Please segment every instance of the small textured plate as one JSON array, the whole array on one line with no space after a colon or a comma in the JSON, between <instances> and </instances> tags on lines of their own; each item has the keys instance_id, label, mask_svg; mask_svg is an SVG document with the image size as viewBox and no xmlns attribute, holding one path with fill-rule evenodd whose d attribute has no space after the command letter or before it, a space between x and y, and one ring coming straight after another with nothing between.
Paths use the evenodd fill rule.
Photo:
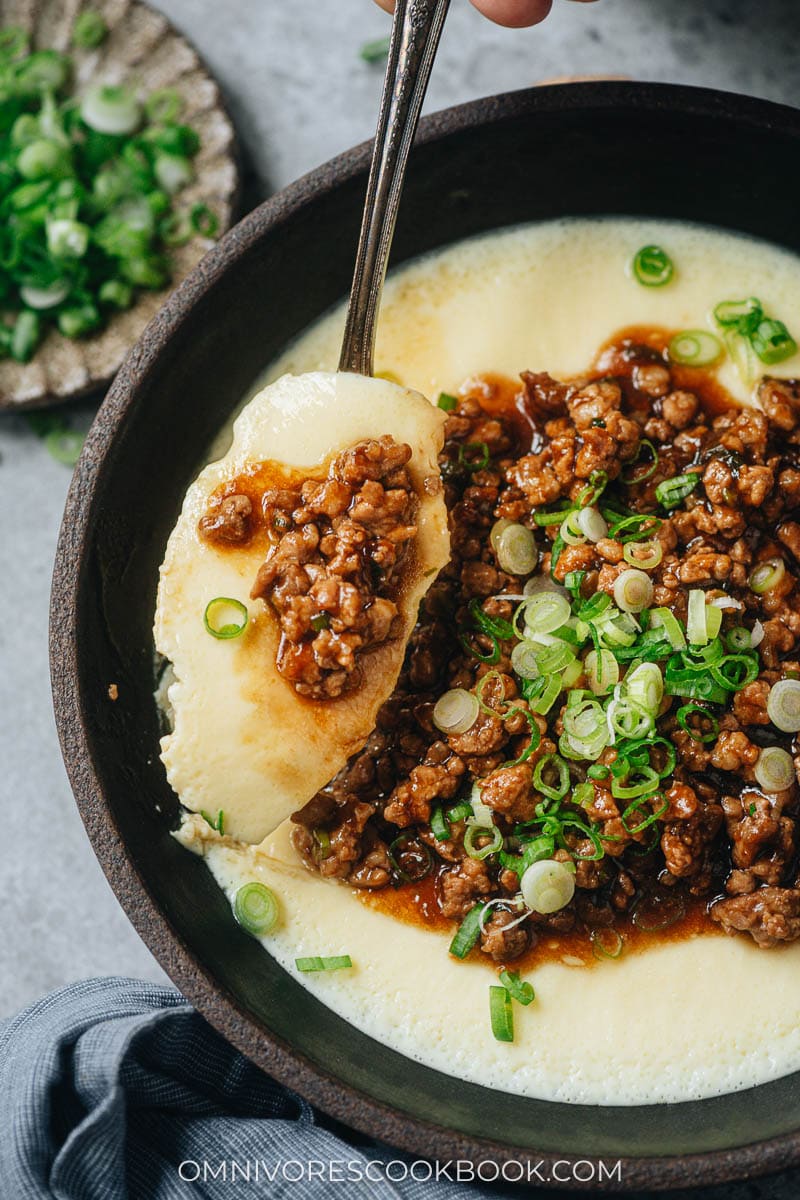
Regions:
<instances>
[{"instance_id":1,"label":"small textured plate","mask_svg":"<svg viewBox=\"0 0 800 1200\"><path fill-rule=\"evenodd\" d=\"M182 204L206 203L218 217L220 235L233 224L239 189L238 159L234 129L217 85L194 49L164 16L135 0L0 0L0 27L15 25L29 31L32 49L54 49L69 53L75 65L75 90L79 93L95 82L128 83L143 95L163 87L175 88L183 100L182 120L196 128L202 142L195 160L196 179L179 194ZM114 316L99 334L72 341L54 331L48 334L29 364L0 358L0 410L39 407L67 401L108 384L125 356L168 295L194 267L213 243L211 239L196 236L184 246L171 249L172 278L167 290L141 291L133 308ZM76 16L87 7L103 16L109 28L109 34L98 49L86 50L71 47L71 33Z\"/></svg>"}]
</instances>

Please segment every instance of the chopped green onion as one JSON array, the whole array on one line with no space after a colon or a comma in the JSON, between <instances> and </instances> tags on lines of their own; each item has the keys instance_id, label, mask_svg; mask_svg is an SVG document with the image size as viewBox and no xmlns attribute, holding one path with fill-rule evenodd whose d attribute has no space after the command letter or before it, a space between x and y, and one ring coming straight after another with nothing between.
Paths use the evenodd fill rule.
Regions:
<instances>
[{"instance_id":1,"label":"chopped green onion","mask_svg":"<svg viewBox=\"0 0 800 1200\"><path fill-rule=\"evenodd\" d=\"M529 982L521 980L519 973L503 968L499 975L500 982L514 1000L524 1006L529 1005L535 998L534 988Z\"/></svg>"},{"instance_id":2,"label":"chopped green onion","mask_svg":"<svg viewBox=\"0 0 800 1200\"><path fill-rule=\"evenodd\" d=\"M433 708L432 719L437 728L447 735L461 735L471 728L479 716L479 704L475 695L461 688L456 688L444 693L437 701Z\"/></svg>"},{"instance_id":3,"label":"chopped green onion","mask_svg":"<svg viewBox=\"0 0 800 1200\"><path fill-rule=\"evenodd\" d=\"M553 674L545 677L539 677L535 682L536 690L532 687L526 686L528 681L523 681L522 690L522 695L529 703L529 707L532 712L544 715L549 712L566 684L560 674Z\"/></svg>"},{"instance_id":4,"label":"chopped green onion","mask_svg":"<svg viewBox=\"0 0 800 1200\"><path fill-rule=\"evenodd\" d=\"M66 466L74 467L79 459L84 443L84 437L80 432L63 429L53 429L46 434L44 439L46 448L54 460Z\"/></svg>"},{"instance_id":5,"label":"chopped green onion","mask_svg":"<svg viewBox=\"0 0 800 1200\"><path fill-rule=\"evenodd\" d=\"M611 523L609 531L610 536L624 545L630 542L648 539L656 534L661 527L662 520L650 514L636 514L631 516L622 517Z\"/></svg>"},{"instance_id":6,"label":"chopped green onion","mask_svg":"<svg viewBox=\"0 0 800 1200\"><path fill-rule=\"evenodd\" d=\"M117 85L101 84L88 90L81 103L81 116L86 125L100 133L116 135L129 135L139 128L141 120L141 106L133 93L125 88Z\"/></svg>"},{"instance_id":7,"label":"chopped green onion","mask_svg":"<svg viewBox=\"0 0 800 1200\"><path fill-rule=\"evenodd\" d=\"M716 741L719 733L719 724L715 717L702 706L694 703L690 703L679 708L676 715L679 726L695 741L706 744ZM702 724L698 725L690 724L690 719L695 715L699 716L702 722L707 722L711 728L704 732Z\"/></svg>"},{"instance_id":8,"label":"chopped green onion","mask_svg":"<svg viewBox=\"0 0 800 1200\"><path fill-rule=\"evenodd\" d=\"M298 971L306 973L328 971L351 968L353 964L350 955L339 955L341 956L322 957L316 956L295 958L295 966Z\"/></svg>"},{"instance_id":9,"label":"chopped green onion","mask_svg":"<svg viewBox=\"0 0 800 1200\"><path fill-rule=\"evenodd\" d=\"M616 929L595 929L590 932L590 940L595 957L601 960L605 958L615 960L621 956L624 945L624 941L621 934Z\"/></svg>"},{"instance_id":10,"label":"chopped green onion","mask_svg":"<svg viewBox=\"0 0 800 1200\"><path fill-rule=\"evenodd\" d=\"M38 344L41 334L41 328L39 318L35 312L23 310L17 317L13 330L9 347L12 358L21 362L26 362L30 360Z\"/></svg>"},{"instance_id":11,"label":"chopped green onion","mask_svg":"<svg viewBox=\"0 0 800 1200\"><path fill-rule=\"evenodd\" d=\"M672 509L676 507L694 491L700 479L699 473L688 473L673 477L658 484L655 489L656 500L665 508Z\"/></svg>"},{"instance_id":12,"label":"chopped green onion","mask_svg":"<svg viewBox=\"0 0 800 1200\"><path fill-rule=\"evenodd\" d=\"M359 50L359 55L363 61L370 64L380 62L388 56L390 45L390 37L385 37L364 43Z\"/></svg>"},{"instance_id":13,"label":"chopped green onion","mask_svg":"<svg viewBox=\"0 0 800 1200\"><path fill-rule=\"evenodd\" d=\"M496 1040L508 1043L514 1042L513 1015L510 993L505 986L490 986L490 1015L492 1032Z\"/></svg>"},{"instance_id":14,"label":"chopped green onion","mask_svg":"<svg viewBox=\"0 0 800 1200\"><path fill-rule=\"evenodd\" d=\"M580 492L577 498L577 504L579 508L595 505L610 481L607 472L603 470L595 470L591 472L588 483Z\"/></svg>"},{"instance_id":15,"label":"chopped green onion","mask_svg":"<svg viewBox=\"0 0 800 1200\"><path fill-rule=\"evenodd\" d=\"M467 913L450 944L449 951L451 955L463 960L479 940L481 929L481 917L486 907L484 903L478 903Z\"/></svg>"},{"instance_id":16,"label":"chopped green onion","mask_svg":"<svg viewBox=\"0 0 800 1200\"><path fill-rule=\"evenodd\" d=\"M39 310L44 310L55 307L63 301L69 294L71 287L69 282L60 279L47 287L40 288L24 284L20 286L20 297L25 305L32 309Z\"/></svg>"},{"instance_id":17,"label":"chopped green onion","mask_svg":"<svg viewBox=\"0 0 800 1200\"><path fill-rule=\"evenodd\" d=\"M639 249L632 260L632 271L637 281L644 286L651 287L661 287L668 283L674 275L674 264L668 255L659 245L648 245Z\"/></svg>"},{"instance_id":18,"label":"chopped green onion","mask_svg":"<svg viewBox=\"0 0 800 1200\"><path fill-rule=\"evenodd\" d=\"M575 891L575 874L565 864L559 861L549 859L536 861L530 865L520 879L520 888L527 907L533 911L543 914L548 914L559 911L568 905L572 899Z\"/></svg>"},{"instance_id":19,"label":"chopped green onion","mask_svg":"<svg viewBox=\"0 0 800 1200\"><path fill-rule=\"evenodd\" d=\"M210 827L222 835L224 831L224 814L223 810L218 810L217 817L213 818L205 810L201 810L200 814Z\"/></svg>"},{"instance_id":20,"label":"chopped green onion","mask_svg":"<svg viewBox=\"0 0 800 1200\"><path fill-rule=\"evenodd\" d=\"M180 115L183 106L183 102L179 93L175 88L163 88L150 93L145 102L145 113L152 122L158 123L175 122Z\"/></svg>"},{"instance_id":21,"label":"chopped green onion","mask_svg":"<svg viewBox=\"0 0 800 1200\"><path fill-rule=\"evenodd\" d=\"M676 334L671 340L668 347L669 356L672 361L681 365L693 366L697 367L710 365L718 360L723 350L722 344L716 336L704 330L688 330Z\"/></svg>"},{"instance_id":22,"label":"chopped green onion","mask_svg":"<svg viewBox=\"0 0 800 1200\"><path fill-rule=\"evenodd\" d=\"M592 693L598 695L603 695L607 693L619 682L620 674L619 665L612 651L602 648L599 652L594 650L589 652L584 661L584 666Z\"/></svg>"},{"instance_id":23,"label":"chopped green onion","mask_svg":"<svg viewBox=\"0 0 800 1200\"><path fill-rule=\"evenodd\" d=\"M49 220L46 225L47 249L55 258L75 259L81 258L86 254L89 244L90 230L88 226L78 221L66 219Z\"/></svg>"},{"instance_id":24,"label":"chopped green onion","mask_svg":"<svg viewBox=\"0 0 800 1200\"><path fill-rule=\"evenodd\" d=\"M269 933L277 923L279 912L277 899L271 889L259 882L250 882L237 889L234 899L234 914L237 921L247 932L255 936L263 936Z\"/></svg>"},{"instance_id":25,"label":"chopped green onion","mask_svg":"<svg viewBox=\"0 0 800 1200\"><path fill-rule=\"evenodd\" d=\"M458 402L458 398L448 393L440 392L437 402L437 406L442 410L446 412L451 412L457 408Z\"/></svg>"},{"instance_id":26,"label":"chopped green onion","mask_svg":"<svg viewBox=\"0 0 800 1200\"><path fill-rule=\"evenodd\" d=\"M686 649L686 638L679 622L669 608L656 608L649 611L650 627L654 629L663 628L672 648L676 651Z\"/></svg>"},{"instance_id":27,"label":"chopped green onion","mask_svg":"<svg viewBox=\"0 0 800 1200\"><path fill-rule=\"evenodd\" d=\"M644 542L631 542L623 546L623 554L624 560L633 566L645 570L650 570L659 564L663 557L663 547L658 539Z\"/></svg>"},{"instance_id":28,"label":"chopped green onion","mask_svg":"<svg viewBox=\"0 0 800 1200\"><path fill-rule=\"evenodd\" d=\"M740 691L758 678L759 672L759 660L756 654L743 652L724 656L710 666L709 670L714 681L721 686L731 691Z\"/></svg>"},{"instance_id":29,"label":"chopped green onion","mask_svg":"<svg viewBox=\"0 0 800 1200\"><path fill-rule=\"evenodd\" d=\"M727 644L733 652L748 650L753 647L753 640L751 631L743 627L739 626L729 630L725 636Z\"/></svg>"},{"instance_id":30,"label":"chopped green onion","mask_svg":"<svg viewBox=\"0 0 800 1200\"><path fill-rule=\"evenodd\" d=\"M536 644L526 641L521 641L512 649L510 660L512 669L522 680L539 680L541 676L537 661L540 648Z\"/></svg>"},{"instance_id":31,"label":"chopped green onion","mask_svg":"<svg viewBox=\"0 0 800 1200\"><path fill-rule=\"evenodd\" d=\"M625 799L631 799L648 795L652 796L660 781L660 776L651 766L636 768L621 778L613 778L611 784L612 795L616 798Z\"/></svg>"},{"instance_id":32,"label":"chopped green onion","mask_svg":"<svg viewBox=\"0 0 800 1200\"><path fill-rule=\"evenodd\" d=\"M766 792L775 793L787 790L793 786L796 781L794 763L791 755L784 749L774 746L762 748L754 768L754 774L757 781Z\"/></svg>"},{"instance_id":33,"label":"chopped green onion","mask_svg":"<svg viewBox=\"0 0 800 1200\"><path fill-rule=\"evenodd\" d=\"M776 557L760 562L752 571L749 578L749 585L751 590L758 595L762 595L774 589L783 580L786 570L783 558Z\"/></svg>"},{"instance_id":34,"label":"chopped green onion","mask_svg":"<svg viewBox=\"0 0 800 1200\"><path fill-rule=\"evenodd\" d=\"M566 762L555 753L543 755L535 765L532 778L534 787L541 793L547 797L554 800L562 799L568 793L570 781L569 772ZM555 772L556 779L551 775Z\"/></svg>"},{"instance_id":35,"label":"chopped green onion","mask_svg":"<svg viewBox=\"0 0 800 1200\"><path fill-rule=\"evenodd\" d=\"M247 626L249 617L246 605L235 599L224 597L218 597L211 600L206 607L203 618L205 627L209 634L218 639L232 639L241 635Z\"/></svg>"},{"instance_id":36,"label":"chopped green onion","mask_svg":"<svg viewBox=\"0 0 800 1200\"><path fill-rule=\"evenodd\" d=\"M693 645L705 645L710 639L706 618L707 607L705 593L700 589L691 589L689 593L688 604L687 634L689 642Z\"/></svg>"},{"instance_id":37,"label":"chopped green onion","mask_svg":"<svg viewBox=\"0 0 800 1200\"><path fill-rule=\"evenodd\" d=\"M332 851L331 844L331 840L328 831L321 827L317 827L312 830L312 836L313 844L312 855L316 861L324 861L329 858Z\"/></svg>"},{"instance_id":38,"label":"chopped green onion","mask_svg":"<svg viewBox=\"0 0 800 1200\"><path fill-rule=\"evenodd\" d=\"M495 551L500 568L507 573L520 576L530 574L536 567L539 555L534 536L531 530L520 524L510 524L499 533L496 539Z\"/></svg>"},{"instance_id":39,"label":"chopped green onion","mask_svg":"<svg viewBox=\"0 0 800 1200\"><path fill-rule=\"evenodd\" d=\"M108 27L101 14L89 9L85 9L76 16L72 29L72 43L76 48L85 49L95 49L104 41L108 33Z\"/></svg>"},{"instance_id":40,"label":"chopped green onion","mask_svg":"<svg viewBox=\"0 0 800 1200\"><path fill-rule=\"evenodd\" d=\"M430 826L436 840L439 841L447 841L450 837L450 828L441 804L432 810L430 820Z\"/></svg>"},{"instance_id":41,"label":"chopped green onion","mask_svg":"<svg viewBox=\"0 0 800 1200\"><path fill-rule=\"evenodd\" d=\"M635 468L644 449L650 454L650 463L642 470L636 470L631 474L620 475L620 481L628 485L639 484L651 478L658 466L659 456L657 449L649 439L643 438L640 443L636 458L631 465Z\"/></svg>"},{"instance_id":42,"label":"chopped green onion","mask_svg":"<svg viewBox=\"0 0 800 1200\"><path fill-rule=\"evenodd\" d=\"M570 602L566 597L552 592L539 592L521 603L515 614L514 621L514 629L519 630L518 620L523 615L526 628L534 635L552 633L566 623L571 614Z\"/></svg>"},{"instance_id":43,"label":"chopped green onion","mask_svg":"<svg viewBox=\"0 0 800 1200\"><path fill-rule=\"evenodd\" d=\"M731 328L739 331L748 329L753 322L757 323L763 314L763 310L759 300L752 297L743 301L722 301L713 310L714 319L721 328Z\"/></svg>"},{"instance_id":44,"label":"chopped green onion","mask_svg":"<svg viewBox=\"0 0 800 1200\"><path fill-rule=\"evenodd\" d=\"M638 613L645 609L652 601L654 588L651 579L641 570L634 568L623 571L614 582L614 599L621 610L628 613Z\"/></svg>"},{"instance_id":45,"label":"chopped green onion","mask_svg":"<svg viewBox=\"0 0 800 1200\"><path fill-rule=\"evenodd\" d=\"M757 326L750 336L750 343L757 357L764 363L768 365L774 365L794 356L797 352L797 343L791 335L783 322L765 317Z\"/></svg>"},{"instance_id":46,"label":"chopped green onion","mask_svg":"<svg viewBox=\"0 0 800 1200\"><path fill-rule=\"evenodd\" d=\"M503 837L499 829L494 825L490 828L479 825L469 825L464 835L464 848L469 857L478 860L482 860L502 849L503 845ZM488 838L489 840L485 845L477 847L475 843L478 838L483 839Z\"/></svg>"},{"instance_id":47,"label":"chopped green onion","mask_svg":"<svg viewBox=\"0 0 800 1200\"><path fill-rule=\"evenodd\" d=\"M640 797L632 801L621 815L621 821L624 829L631 835L635 835L652 825L662 817L669 807L669 803L659 792L647 798ZM628 825L628 819L631 814L641 811L643 805L661 800L662 802L656 812L648 814L646 818L632 828Z\"/></svg>"},{"instance_id":48,"label":"chopped green onion","mask_svg":"<svg viewBox=\"0 0 800 1200\"><path fill-rule=\"evenodd\" d=\"M395 875L403 882L412 883L418 883L432 871L434 863L433 855L429 847L424 842L417 840L411 830L406 829L390 844L387 850L387 854ZM412 855L413 870L409 870L409 865L404 865ZM403 865L399 859L403 853Z\"/></svg>"},{"instance_id":49,"label":"chopped green onion","mask_svg":"<svg viewBox=\"0 0 800 1200\"><path fill-rule=\"evenodd\" d=\"M194 171L190 161L186 156L163 152L156 155L154 163L154 173L159 185L171 196L192 182L194 175Z\"/></svg>"},{"instance_id":50,"label":"chopped green onion","mask_svg":"<svg viewBox=\"0 0 800 1200\"><path fill-rule=\"evenodd\" d=\"M664 688L663 679L660 668L655 663L644 663L628 673L625 679L625 690L632 701L637 704L646 712L652 715L657 713L662 700Z\"/></svg>"},{"instance_id":51,"label":"chopped green onion","mask_svg":"<svg viewBox=\"0 0 800 1200\"><path fill-rule=\"evenodd\" d=\"M473 806L468 801L463 801L449 808L446 815L449 822L454 823L473 817Z\"/></svg>"},{"instance_id":52,"label":"chopped green onion","mask_svg":"<svg viewBox=\"0 0 800 1200\"><path fill-rule=\"evenodd\" d=\"M485 442L470 442L459 445L458 464L473 472L477 472L486 468L490 461L490 454L488 446Z\"/></svg>"},{"instance_id":53,"label":"chopped green onion","mask_svg":"<svg viewBox=\"0 0 800 1200\"><path fill-rule=\"evenodd\" d=\"M194 231L207 238L213 238L218 234L220 224L218 216L205 203L197 203L192 205L189 214L191 224Z\"/></svg>"},{"instance_id":54,"label":"chopped green onion","mask_svg":"<svg viewBox=\"0 0 800 1200\"><path fill-rule=\"evenodd\" d=\"M779 681L771 687L767 702L767 713L771 722L782 732L793 733L800 732L800 680L788 678Z\"/></svg>"}]
</instances>

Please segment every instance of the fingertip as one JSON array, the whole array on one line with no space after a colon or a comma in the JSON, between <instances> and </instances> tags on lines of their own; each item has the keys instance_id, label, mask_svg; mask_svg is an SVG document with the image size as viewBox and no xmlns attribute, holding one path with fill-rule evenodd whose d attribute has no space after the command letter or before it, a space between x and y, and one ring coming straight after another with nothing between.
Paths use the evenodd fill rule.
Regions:
<instances>
[{"instance_id":1,"label":"fingertip","mask_svg":"<svg viewBox=\"0 0 800 1200\"><path fill-rule=\"evenodd\" d=\"M472 0L473 5L484 15L496 23L509 28L522 28L537 24L547 16L552 6L552 0Z\"/></svg>"}]
</instances>

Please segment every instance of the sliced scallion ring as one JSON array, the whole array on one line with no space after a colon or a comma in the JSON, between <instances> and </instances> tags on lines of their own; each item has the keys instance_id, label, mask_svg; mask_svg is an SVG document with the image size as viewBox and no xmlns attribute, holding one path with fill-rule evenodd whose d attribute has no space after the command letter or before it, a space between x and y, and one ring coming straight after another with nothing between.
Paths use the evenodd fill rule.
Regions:
<instances>
[{"instance_id":1,"label":"sliced scallion ring","mask_svg":"<svg viewBox=\"0 0 800 1200\"><path fill-rule=\"evenodd\" d=\"M527 907L536 913L547 914L562 910L572 900L575 890L575 874L563 862L550 859L532 863L524 873L520 880L520 888Z\"/></svg>"},{"instance_id":2,"label":"sliced scallion ring","mask_svg":"<svg viewBox=\"0 0 800 1200\"><path fill-rule=\"evenodd\" d=\"M481 917L487 905L479 902L467 913L450 944L449 951L451 955L460 959L465 958L472 948L476 945L481 933Z\"/></svg>"},{"instance_id":3,"label":"sliced scallion ring","mask_svg":"<svg viewBox=\"0 0 800 1200\"><path fill-rule=\"evenodd\" d=\"M772 723L782 732L793 733L800 732L800 680L792 679L784 679L777 682L771 687L767 702L767 713Z\"/></svg>"},{"instance_id":4,"label":"sliced scallion ring","mask_svg":"<svg viewBox=\"0 0 800 1200\"><path fill-rule=\"evenodd\" d=\"M513 648L510 659L512 669L520 678L529 680L538 678L541 674L537 664L537 659L541 647L531 642L526 640L518 642Z\"/></svg>"},{"instance_id":5,"label":"sliced scallion ring","mask_svg":"<svg viewBox=\"0 0 800 1200\"><path fill-rule=\"evenodd\" d=\"M794 763L791 755L785 750L776 746L770 746L762 749L753 769L756 780L766 792L775 793L788 790L796 781Z\"/></svg>"},{"instance_id":6,"label":"sliced scallion ring","mask_svg":"<svg viewBox=\"0 0 800 1200\"><path fill-rule=\"evenodd\" d=\"M503 845L503 838L499 829L495 826L487 827L482 825L470 824L465 832L464 841L464 848L469 857L478 860L482 860L502 849ZM477 838L484 839L489 839L483 846L475 846Z\"/></svg>"},{"instance_id":7,"label":"sliced scallion ring","mask_svg":"<svg viewBox=\"0 0 800 1200\"><path fill-rule=\"evenodd\" d=\"M699 474L693 472L676 476L663 481L656 486L655 491L656 500L665 508L672 509L676 507L693 492L700 480Z\"/></svg>"},{"instance_id":8,"label":"sliced scallion ring","mask_svg":"<svg viewBox=\"0 0 800 1200\"><path fill-rule=\"evenodd\" d=\"M783 580L786 572L785 564L783 558L775 557L759 563L752 571L749 578L750 589L756 594L763 595L772 590Z\"/></svg>"},{"instance_id":9,"label":"sliced scallion ring","mask_svg":"<svg viewBox=\"0 0 800 1200\"><path fill-rule=\"evenodd\" d=\"M660 706L664 690L663 678L659 666L654 663L642 663L625 677L625 689L630 699L647 713L655 716Z\"/></svg>"},{"instance_id":10,"label":"sliced scallion ring","mask_svg":"<svg viewBox=\"0 0 800 1200\"><path fill-rule=\"evenodd\" d=\"M596 543L603 539L607 538L609 530L607 523L596 507L583 507L578 511L575 523L580 531L589 542Z\"/></svg>"},{"instance_id":11,"label":"sliced scallion ring","mask_svg":"<svg viewBox=\"0 0 800 1200\"><path fill-rule=\"evenodd\" d=\"M533 635L554 632L567 622L571 614L570 603L566 596L551 592L539 592L522 603L517 610L514 620L515 629L519 628L517 622L521 614L524 619L525 625Z\"/></svg>"},{"instance_id":12,"label":"sliced scallion ring","mask_svg":"<svg viewBox=\"0 0 800 1200\"><path fill-rule=\"evenodd\" d=\"M620 680L620 671L619 664L612 651L601 647L599 651L591 650L584 660L584 666L591 690L596 695L604 695L611 691Z\"/></svg>"},{"instance_id":13,"label":"sliced scallion ring","mask_svg":"<svg viewBox=\"0 0 800 1200\"><path fill-rule=\"evenodd\" d=\"M116 85L102 84L88 89L81 103L81 116L86 125L97 132L119 136L133 133L139 126L141 119L141 106L133 93L125 88Z\"/></svg>"},{"instance_id":14,"label":"sliced scallion ring","mask_svg":"<svg viewBox=\"0 0 800 1200\"><path fill-rule=\"evenodd\" d=\"M659 564L663 557L663 548L659 539L653 539L649 541L630 542L623 545L623 556L625 561L634 567L644 570L650 570Z\"/></svg>"},{"instance_id":15,"label":"sliced scallion ring","mask_svg":"<svg viewBox=\"0 0 800 1200\"><path fill-rule=\"evenodd\" d=\"M707 607L705 593L700 589L690 589L688 600L687 634L689 642L694 646L702 646L708 643L710 638L707 626L706 611Z\"/></svg>"},{"instance_id":16,"label":"sliced scallion ring","mask_svg":"<svg viewBox=\"0 0 800 1200\"><path fill-rule=\"evenodd\" d=\"M490 1015L492 1032L495 1039L503 1042L510 1043L514 1042L513 1014L511 996L506 987L493 985L489 987L490 1001Z\"/></svg>"},{"instance_id":17,"label":"sliced scallion ring","mask_svg":"<svg viewBox=\"0 0 800 1200\"><path fill-rule=\"evenodd\" d=\"M610 959L615 960L621 956L624 946L623 936L615 929L596 929L591 931L590 936L593 953L597 959Z\"/></svg>"},{"instance_id":18,"label":"sliced scallion ring","mask_svg":"<svg viewBox=\"0 0 800 1200\"><path fill-rule=\"evenodd\" d=\"M295 966L298 971L306 973L329 971L352 968L353 964L350 955L339 955L326 957L320 956L299 957L295 959Z\"/></svg>"},{"instance_id":19,"label":"sliced scallion ring","mask_svg":"<svg viewBox=\"0 0 800 1200\"><path fill-rule=\"evenodd\" d=\"M513 999L525 1007L535 999L535 992L533 987L529 982L521 980L519 973L504 968L500 971L499 978L500 982L506 989Z\"/></svg>"},{"instance_id":20,"label":"sliced scallion ring","mask_svg":"<svg viewBox=\"0 0 800 1200\"><path fill-rule=\"evenodd\" d=\"M615 581L614 586L614 601L623 612L636 613L643 611L652 601L654 589L652 581L643 571L637 568L622 571Z\"/></svg>"},{"instance_id":21,"label":"sliced scallion ring","mask_svg":"<svg viewBox=\"0 0 800 1200\"><path fill-rule=\"evenodd\" d=\"M520 524L512 523L497 535L495 548L498 564L502 570L510 574L520 576L531 574L537 566L539 555L534 536L531 530Z\"/></svg>"},{"instance_id":22,"label":"sliced scallion ring","mask_svg":"<svg viewBox=\"0 0 800 1200\"><path fill-rule=\"evenodd\" d=\"M211 600L206 607L203 618L205 627L208 633L218 639L224 640L236 638L242 634L247 626L249 617L246 605L236 599L225 597L218 597Z\"/></svg>"},{"instance_id":23,"label":"sliced scallion ring","mask_svg":"<svg viewBox=\"0 0 800 1200\"><path fill-rule=\"evenodd\" d=\"M700 367L710 365L716 362L722 354L723 348L721 343L717 337L709 332L702 330L688 330L677 333L671 340L668 347L669 356L672 361L680 365Z\"/></svg>"},{"instance_id":24,"label":"sliced scallion ring","mask_svg":"<svg viewBox=\"0 0 800 1200\"><path fill-rule=\"evenodd\" d=\"M672 278L674 274L674 265L668 254L659 245L647 245L639 249L632 260L631 269L636 280L645 287L660 287L666 285Z\"/></svg>"},{"instance_id":25,"label":"sliced scallion ring","mask_svg":"<svg viewBox=\"0 0 800 1200\"><path fill-rule=\"evenodd\" d=\"M237 889L234 899L233 907L236 920L247 932L255 936L263 936L269 933L277 923L279 912L277 899L271 889L259 882L250 882Z\"/></svg>"},{"instance_id":26,"label":"sliced scallion ring","mask_svg":"<svg viewBox=\"0 0 800 1200\"><path fill-rule=\"evenodd\" d=\"M686 638L680 623L671 611L664 607L651 609L649 616L651 629L663 628L673 650L679 651L686 648Z\"/></svg>"},{"instance_id":27,"label":"sliced scallion ring","mask_svg":"<svg viewBox=\"0 0 800 1200\"><path fill-rule=\"evenodd\" d=\"M569 790L570 779L569 772L566 762L555 753L551 753L542 756L536 763L533 773L533 786L546 797L555 800L561 800Z\"/></svg>"},{"instance_id":28,"label":"sliced scallion ring","mask_svg":"<svg viewBox=\"0 0 800 1200\"><path fill-rule=\"evenodd\" d=\"M695 741L705 744L710 744L716 741L719 733L719 724L713 714L699 704L691 703L679 708L676 715L679 726ZM692 717L698 716L702 724L694 724L690 723ZM709 725L708 729L703 729L705 724Z\"/></svg>"},{"instance_id":29,"label":"sliced scallion ring","mask_svg":"<svg viewBox=\"0 0 800 1200\"><path fill-rule=\"evenodd\" d=\"M460 735L471 729L479 715L479 705L476 695L462 688L456 688L444 693L437 701L432 712L432 719L437 728L447 735Z\"/></svg>"}]
</instances>

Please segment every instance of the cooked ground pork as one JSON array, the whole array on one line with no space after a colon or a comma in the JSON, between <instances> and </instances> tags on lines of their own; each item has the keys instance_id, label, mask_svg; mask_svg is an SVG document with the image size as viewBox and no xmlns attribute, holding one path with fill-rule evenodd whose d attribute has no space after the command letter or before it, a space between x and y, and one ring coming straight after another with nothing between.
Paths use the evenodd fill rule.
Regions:
<instances>
[{"instance_id":1,"label":"cooked ground pork","mask_svg":"<svg viewBox=\"0 0 800 1200\"><path fill-rule=\"evenodd\" d=\"M763 412L721 404L718 389L704 389L702 372L676 370L654 336L622 340L603 354L603 371L565 382L524 371L521 385L472 380L448 420L441 467L451 524L452 560L425 597L397 687L364 750L295 818L295 843L309 867L363 889L433 878L429 901L456 924L478 903L497 901L485 914L476 949L497 963L518 959L542 934L586 938L596 929L625 931L643 904L679 914L691 902L727 932L745 933L764 946L800 937L800 794L796 785L781 793L764 793L755 775L762 747L776 745L800 757L791 737L772 726L767 710L770 690L780 678L799 678L800 616L800 384L766 379L759 390ZM501 518L532 530L541 556L535 575L567 584L575 606L604 595L612 605L617 581L643 547L658 560L646 569L653 586L652 607L666 609L685 626L692 589L723 602L717 657L731 653L730 632L760 623L764 640L750 655L743 685L727 692L665 695L651 739L636 751L657 779L645 793L620 795L619 779L628 780L632 739L615 741L593 763L562 755L568 690L539 712L535 680L520 677L510 656L518 640L510 627L526 577L512 574L491 533ZM340 656L308 631L309 614L330 613L353 577L330 566L354 563L349 540L354 522L379 541L391 567L395 562L383 540L402 550L414 526L401 454L351 453L324 482L270 502L288 523L261 572L256 590L280 607L290 664L298 663L300 686L346 686L365 643ZM532 911L517 925L523 854L538 839L548 857L575 867L575 897L551 915ZM477 693L482 705L470 729L444 734L433 722L435 700L452 687ZM563 514L588 503L597 506L608 526L606 535L567 546L560 533ZM330 625L324 632L344 639L354 632L371 644L392 633L388 610L373 628L369 609L390 596L372 590L355 627ZM778 556L786 571L769 591L756 594L748 584L754 565ZM681 476L690 481L676 502L662 503L660 485ZM664 675L675 667L669 644L649 656ZM463 805L479 796L483 806L471 824ZM568 781L566 795L553 796L562 768ZM572 691L589 688L585 666ZM632 656L618 661L623 684ZM302 675L307 660L320 675Z\"/></svg>"},{"instance_id":2,"label":"cooked ground pork","mask_svg":"<svg viewBox=\"0 0 800 1200\"><path fill-rule=\"evenodd\" d=\"M278 614L282 636L277 659L278 671L303 695L317 699L332 699L356 687L362 677L365 655L396 635L399 619L397 592L400 571L416 533L417 501L407 468L412 450L387 436L360 442L336 456L324 480L307 480L297 487L269 488L261 498L262 517L271 536L270 548L256 578L251 595L266 600ZM224 514L239 497L228 497L217 511L202 519L200 531L220 539Z\"/></svg>"}]
</instances>

